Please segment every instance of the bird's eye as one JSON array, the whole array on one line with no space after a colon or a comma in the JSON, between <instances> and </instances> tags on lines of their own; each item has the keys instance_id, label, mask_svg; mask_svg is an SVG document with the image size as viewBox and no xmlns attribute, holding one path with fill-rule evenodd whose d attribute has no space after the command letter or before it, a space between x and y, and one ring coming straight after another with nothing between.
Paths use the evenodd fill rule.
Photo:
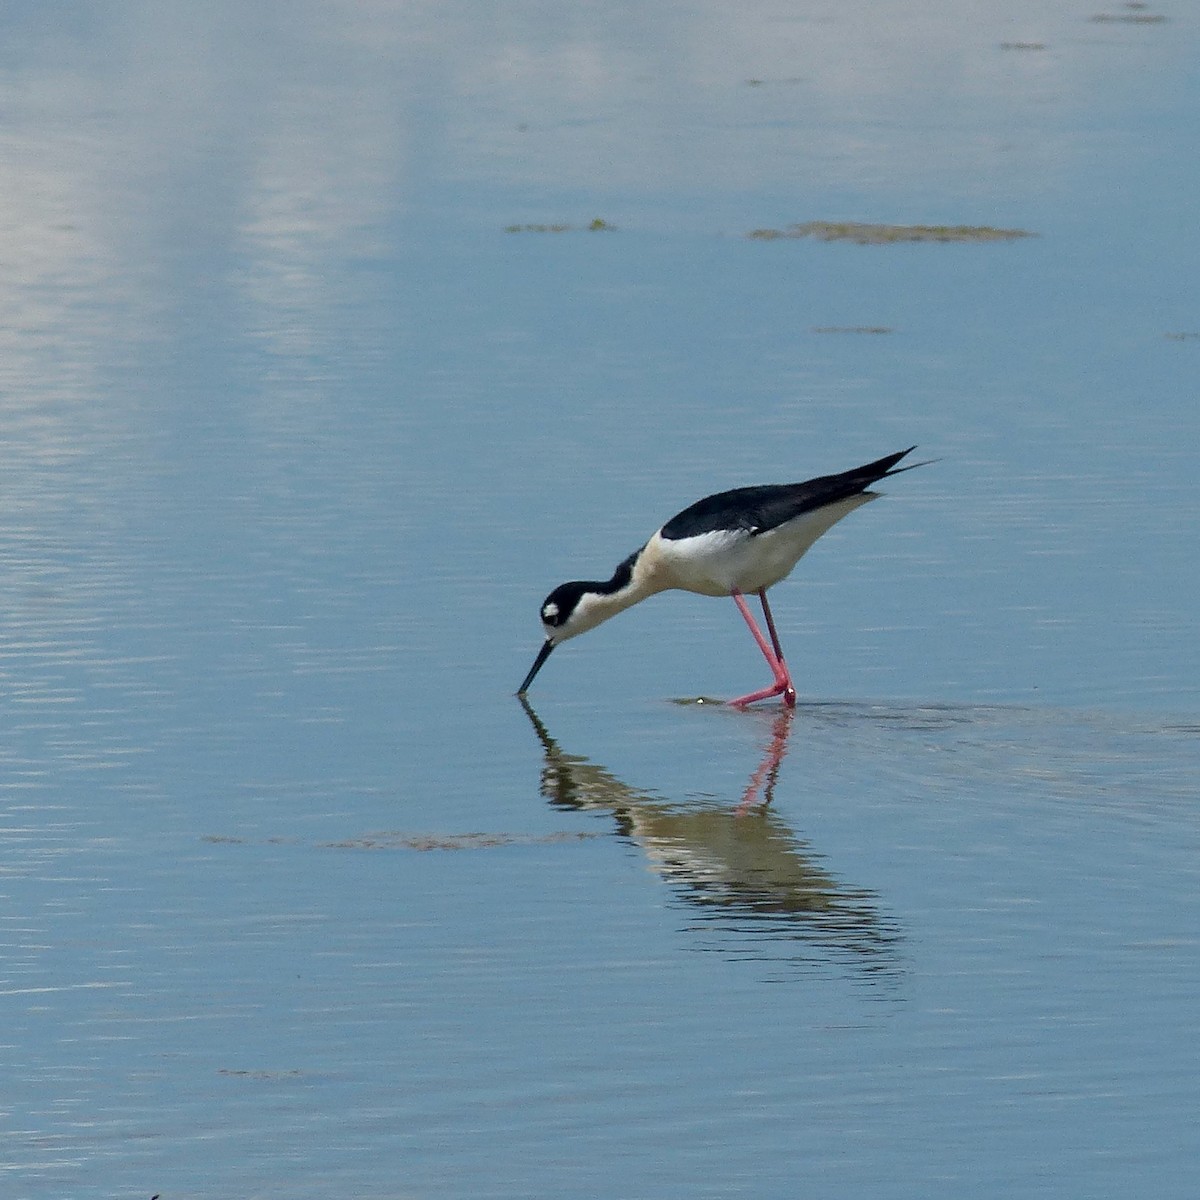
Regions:
<instances>
[{"instance_id":1,"label":"bird's eye","mask_svg":"<svg viewBox=\"0 0 1200 1200\"><path fill-rule=\"evenodd\" d=\"M551 625L557 624L559 613L559 609L556 603L548 603L543 606L541 615L544 623Z\"/></svg>"}]
</instances>

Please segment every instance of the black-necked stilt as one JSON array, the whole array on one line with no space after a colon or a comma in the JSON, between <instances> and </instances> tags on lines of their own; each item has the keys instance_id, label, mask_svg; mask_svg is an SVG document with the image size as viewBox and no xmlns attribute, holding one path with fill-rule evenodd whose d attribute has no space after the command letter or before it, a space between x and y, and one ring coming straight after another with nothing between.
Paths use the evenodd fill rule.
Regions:
<instances>
[{"instance_id":1,"label":"black-necked stilt","mask_svg":"<svg viewBox=\"0 0 1200 1200\"><path fill-rule=\"evenodd\" d=\"M881 479L926 464L897 465L915 446L855 469L794 484L750 486L714 494L692 504L667 522L640 548L622 562L608 581L575 581L562 584L549 594L540 611L547 637L517 694L524 695L556 645L591 629L656 592L677 588L709 596L732 596L775 677L772 685L729 702L739 707L781 694L787 707L795 706L796 698L766 595L767 589L787 577L814 542L844 516L879 495L866 489ZM755 621L744 594L758 593L770 638L769 644Z\"/></svg>"}]
</instances>

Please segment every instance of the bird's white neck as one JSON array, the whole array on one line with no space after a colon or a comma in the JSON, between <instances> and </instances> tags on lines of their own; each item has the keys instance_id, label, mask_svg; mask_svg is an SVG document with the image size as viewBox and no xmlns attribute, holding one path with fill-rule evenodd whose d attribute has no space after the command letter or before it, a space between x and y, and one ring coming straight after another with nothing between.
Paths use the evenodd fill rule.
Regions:
<instances>
[{"instance_id":1,"label":"bird's white neck","mask_svg":"<svg viewBox=\"0 0 1200 1200\"><path fill-rule=\"evenodd\" d=\"M654 551L649 543L619 565L610 581L597 584L582 593L558 640L565 640L590 630L621 612L669 586L661 580Z\"/></svg>"}]
</instances>

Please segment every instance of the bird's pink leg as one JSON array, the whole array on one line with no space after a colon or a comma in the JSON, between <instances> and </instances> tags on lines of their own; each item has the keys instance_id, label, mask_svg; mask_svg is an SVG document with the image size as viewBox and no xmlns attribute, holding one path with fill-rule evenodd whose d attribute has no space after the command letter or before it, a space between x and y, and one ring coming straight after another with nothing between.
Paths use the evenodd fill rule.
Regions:
<instances>
[{"instance_id":1,"label":"bird's pink leg","mask_svg":"<svg viewBox=\"0 0 1200 1200\"><path fill-rule=\"evenodd\" d=\"M792 708L795 704L795 692L781 653L774 652L756 623L742 593L736 589L731 593L733 598L774 675L775 681L772 686L730 701L730 705L742 707L760 700L782 695L787 706ZM773 622L765 598L765 592L759 592L776 651L779 645Z\"/></svg>"},{"instance_id":2,"label":"bird's pink leg","mask_svg":"<svg viewBox=\"0 0 1200 1200\"><path fill-rule=\"evenodd\" d=\"M794 708L796 703L796 693L786 666L784 656L771 611L767 599L765 587L758 593L777 661L787 677L787 687L783 694L784 703L790 708Z\"/></svg>"}]
</instances>

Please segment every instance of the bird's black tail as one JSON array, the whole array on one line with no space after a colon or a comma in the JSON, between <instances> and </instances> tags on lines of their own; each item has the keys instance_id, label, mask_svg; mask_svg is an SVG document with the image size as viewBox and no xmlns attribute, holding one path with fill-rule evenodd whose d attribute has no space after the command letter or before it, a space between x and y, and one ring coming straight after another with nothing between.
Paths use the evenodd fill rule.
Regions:
<instances>
[{"instance_id":1,"label":"bird's black tail","mask_svg":"<svg viewBox=\"0 0 1200 1200\"><path fill-rule=\"evenodd\" d=\"M917 447L912 446L904 450L891 454L873 462L835 475L823 477L820 481L813 479L812 484L823 483L830 490L848 496L864 491L879 480L932 463L938 460L927 460L902 466L896 465Z\"/></svg>"},{"instance_id":2,"label":"bird's black tail","mask_svg":"<svg viewBox=\"0 0 1200 1200\"><path fill-rule=\"evenodd\" d=\"M928 464L925 462L909 464L901 467L895 465L916 449L915 445L902 451L888 455L876 461L842 474L846 482L851 483L861 479L864 488L881 479Z\"/></svg>"}]
</instances>

